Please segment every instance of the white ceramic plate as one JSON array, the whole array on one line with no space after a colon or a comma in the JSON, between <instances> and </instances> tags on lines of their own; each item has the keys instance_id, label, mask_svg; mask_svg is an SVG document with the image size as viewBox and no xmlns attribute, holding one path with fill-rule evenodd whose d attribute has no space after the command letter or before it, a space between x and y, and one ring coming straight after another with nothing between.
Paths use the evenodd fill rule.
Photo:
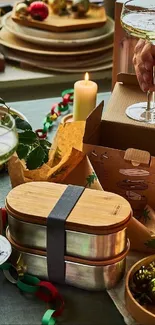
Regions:
<instances>
[{"instance_id":1,"label":"white ceramic plate","mask_svg":"<svg viewBox=\"0 0 155 325\"><path fill-rule=\"evenodd\" d=\"M0 265L1 265L7 261L11 254L12 250L10 242L4 237L5 236L0 235Z\"/></svg>"},{"instance_id":2,"label":"white ceramic plate","mask_svg":"<svg viewBox=\"0 0 155 325\"><path fill-rule=\"evenodd\" d=\"M23 26L16 23L11 19L11 14L9 13L3 17L2 22L3 26L11 33L17 37L28 42L44 46L67 47L73 47L77 46L90 45L95 43L106 39L111 36L114 32L114 21L108 17L108 19L104 26L100 28L94 29L88 31L61 33L55 33L47 31L39 30Z\"/></svg>"}]
</instances>

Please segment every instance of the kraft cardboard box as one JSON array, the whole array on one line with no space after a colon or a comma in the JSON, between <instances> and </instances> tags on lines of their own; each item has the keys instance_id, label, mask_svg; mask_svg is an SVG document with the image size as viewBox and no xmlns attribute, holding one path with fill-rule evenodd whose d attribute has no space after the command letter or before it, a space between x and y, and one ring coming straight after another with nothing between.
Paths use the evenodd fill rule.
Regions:
<instances>
[{"instance_id":1,"label":"kraft cardboard box","mask_svg":"<svg viewBox=\"0 0 155 325\"><path fill-rule=\"evenodd\" d=\"M134 216L128 226L128 235L130 239L131 249L141 251L149 254L155 252L155 202L154 198L155 190L155 147L154 143L155 133L155 126L139 122L134 121L128 118L125 113L127 106L137 102L142 102L146 100L146 94L142 93L139 87L135 76L131 75L124 75L120 74L105 112L102 117L103 103L100 104L90 115L85 122L75 122L62 124L60 125L55 139L55 143L62 152L67 145L82 151L88 156L91 163L101 185L104 190L119 194L127 199L130 203L133 210Z\"/></svg>"},{"instance_id":2,"label":"kraft cardboard box","mask_svg":"<svg viewBox=\"0 0 155 325\"><path fill-rule=\"evenodd\" d=\"M91 114L85 122L76 122L60 124L55 138L54 145L60 149L63 155L64 148L71 146L76 149L82 151L87 155L96 174L99 182L102 186L99 190L104 190L119 194L129 200L134 212L134 217L132 217L128 227L128 234L131 245L131 249L141 251L150 254L155 252L155 212L154 193L155 157L151 157L150 153L146 151L146 147L149 142L151 131L151 140L155 134L154 129L149 127L132 125L131 120L128 126L121 121L117 122L106 119L102 119L103 101ZM113 99L118 91L116 87L109 102L114 104L114 111L116 106ZM81 172L77 172L77 179L81 178ZM106 114L111 113L108 105ZM145 131L144 138L144 145L143 142L143 131ZM120 103L117 101L117 107L120 107ZM139 91L140 96L145 96ZM152 153L154 148L152 144ZM140 146L142 150L138 150ZM129 98L125 96L126 100ZM70 177L70 180L74 178ZM130 88L128 84L128 89ZM129 94L130 101L131 99Z\"/></svg>"},{"instance_id":3,"label":"kraft cardboard box","mask_svg":"<svg viewBox=\"0 0 155 325\"><path fill-rule=\"evenodd\" d=\"M105 112L102 117L102 110L103 104L101 103L97 109L89 116L86 122L85 131L83 139L83 150L88 156L100 182L104 190L116 193L126 198L130 203L133 209L134 217L129 225L128 230L132 248L147 252L151 252L155 251L155 164L155 125L146 124L141 122L134 121L126 116L125 111L128 106L134 103L146 101L146 95L139 88L135 75L128 75L120 74Z\"/></svg>"}]
</instances>

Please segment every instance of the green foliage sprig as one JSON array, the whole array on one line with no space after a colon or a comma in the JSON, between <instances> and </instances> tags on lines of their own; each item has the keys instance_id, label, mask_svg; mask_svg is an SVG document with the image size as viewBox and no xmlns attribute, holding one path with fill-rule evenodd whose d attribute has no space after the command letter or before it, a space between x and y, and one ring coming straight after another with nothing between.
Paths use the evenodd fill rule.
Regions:
<instances>
[{"instance_id":1,"label":"green foliage sprig","mask_svg":"<svg viewBox=\"0 0 155 325\"><path fill-rule=\"evenodd\" d=\"M89 186L87 187L91 187L92 183L93 185L94 183L97 179L97 177L95 173L93 171L91 175L90 175L86 178L87 182L86 187Z\"/></svg>"},{"instance_id":2,"label":"green foliage sprig","mask_svg":"<svg viewBox=\"0 0 155 325\"><path fill-rule=\"evenodd\" d=\"M40 139L37 135L32 129L31 125L26 121L22 119L16 114L11 111L10 107L7 106L2 98L0 98L0 104L1 104L8 109L8 113L12 115L12 116L15 120L15 123L18 135L19 143L16 151L19 158L20 159L24 159L27 167L30 170L36 169L40 167L45 163L48 161L48 157L49 151L51 147L51 143L48 141L44 139Z\"/></svg>"}]
</instances>

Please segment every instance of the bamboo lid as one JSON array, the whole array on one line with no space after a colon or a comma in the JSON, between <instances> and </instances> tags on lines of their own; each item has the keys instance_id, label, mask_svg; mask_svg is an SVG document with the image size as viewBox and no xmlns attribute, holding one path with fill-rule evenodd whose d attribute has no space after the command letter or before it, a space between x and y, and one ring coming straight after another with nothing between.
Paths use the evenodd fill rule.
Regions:
<instances>
[{"instance_id":1,"label":"bamboo lid","mask_svg":"<svg viewBox=\"0 0 155 325\"><path fill-rule=\"evenodd\" d=\"M77 203L66 220L66 229L97 234L103 234L116 232L126 227L131 215L131 207L127 200L120 196L112 193L98 190L85 189L85 190ZM35 223L43 225L47 225L47 218L57 202L67 187L67 185L47 182L30 182L18 186L10 191L6 198L6 208L9 214L18 219L26 222Z\"/></svg>"}]
</instances>

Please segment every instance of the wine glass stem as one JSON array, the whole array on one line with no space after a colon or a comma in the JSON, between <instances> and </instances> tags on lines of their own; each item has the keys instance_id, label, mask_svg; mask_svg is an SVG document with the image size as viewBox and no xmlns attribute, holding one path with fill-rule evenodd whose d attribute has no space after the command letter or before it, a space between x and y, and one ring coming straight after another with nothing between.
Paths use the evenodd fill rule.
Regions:
<instances>
[{"instance_id":1,"label":"wine glass stem","mask_svg":"<svg viewBox=\"0 0 155 325\"><path fill-rule=\"evenodd\" d=\"M147 94L147 106L146 111L152 111L150 110L154 109L155 96L154 98L155 93L151 91L148 91ZM153 67L153 85L155 82L154 82L155 80L155 67Z\"/></svg>"},{"instance_id":2,"label":"wine glass stem","mask_svg":"<svg viewBox=\"0 0 155 325\"><path fill-rule=\"evenodd\" d=\"M154 92L150 91L148 91L147 94L147 106L146 111L149 111L153 109L154 107Z\"/></svg>"}]
</instances>

